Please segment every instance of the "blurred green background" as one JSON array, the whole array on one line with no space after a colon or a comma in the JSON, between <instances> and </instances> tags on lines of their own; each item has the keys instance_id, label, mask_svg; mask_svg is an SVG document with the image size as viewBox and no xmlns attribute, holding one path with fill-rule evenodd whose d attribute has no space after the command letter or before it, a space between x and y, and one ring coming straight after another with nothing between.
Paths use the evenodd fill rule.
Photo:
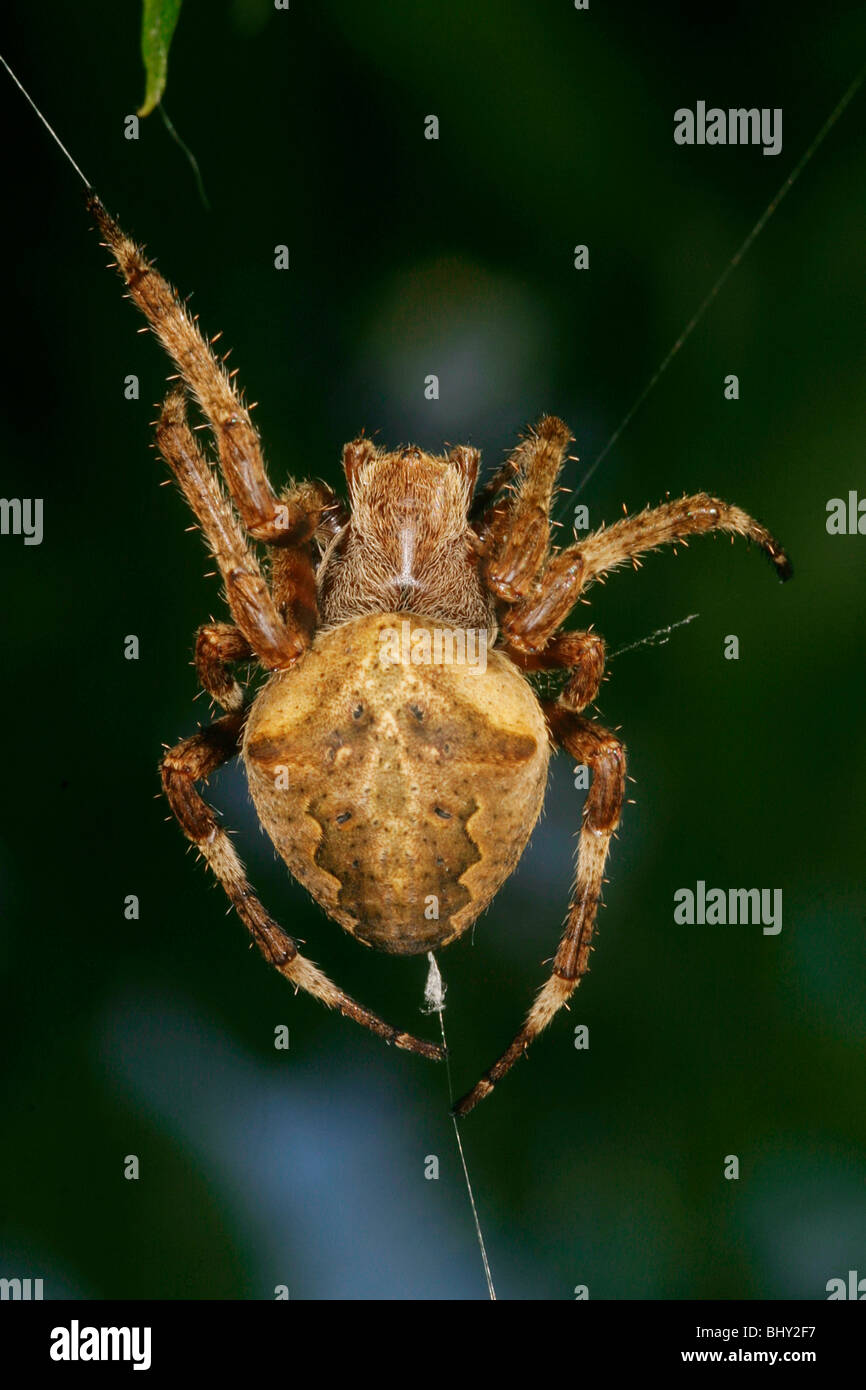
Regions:
<instances>
[{"instance_id":1,"label":"blurred green background","mask_svg":"<svg viewBox=\"0 0 866 1390\"><path fill-rule=\"evenodd\" d=\"M782 589L759 554L709 538L613 577L582 612L616 649L693 612L701 616L660 648L641 647L613 660L598 712L626 738L635 787L612 858L593 970L572 1005L463 1131L499 1296L566 1299L583 1283L593 1298L823 1298L827 1279L866 1268L864 745L864 537L826 534L826 501L866 485L863 463L865 93L861 91L585 491L592 525L677 491L711 488L761 517L791 550L797 576ZM208 718L189 663L195 626L224 610L198 535L148 444L167 364L108 274L75 177L3 74L3 495L45 498L43 545L3 536L6 784L1 848L3 1009L0 1275L44 1277L46 1297L270 1298L281 1283L297 1298L484 1298L485 1288L447 1110L445 1070L396 1052L291 990L260 961L157 798L159 752ZM17 2L0 19L2 50L109 205L234 350L276 481L312 473L337 482L340 446L364 427L386 443L474 442L490 467L541 411L561 413L577 435L574 487L864 61L866 22L860 5L594 5L585 14L559 2L296 3L280 14L265 0L183 5L164 105L200 163L212 210L202 207L188 163L155 113L130 143L122 125L142 97L138 4ZM518 871L468 938L441 955L456 1089L464 1091L510 1040L554 950L567 900L581 800L564 754L553 772L546 812ZM313 907L258 833L240 771L228 769L210 785L265 902L338 982L396 1024L436 1034L420 1013L426 965L365 952ZM700 101L784 109L784 150L675 147L672 112ZM702 879L712 886L783 888L784 930L675 925L672 894ZM290 272L273 270L275 244L291 247ZM589 244L590 271L573 270L574 244ZM424 401L426 374L440 375L441 400ZM140 376L141 400L124 400L126 374ZM725 635L740 637L740 661L723 659ZM140 921L123 919L128 893L140 895ZM740 376L739 402L722 398L729 372ZM427 114L440 117L439 142L422 138ZM290 1051L273 1049L276 1025L290 1027ZM135 633L142 657L124 661L124 636ZM577 1023L589 1025L589 1051L572 1046ZM127 1154L140 1157L140 1180L123 1179ZM723 1179L727 1154L739 1155L740 1180ZM439 1156L440 1180L424 1180L426 1156Z\"/></svg>"}]
</instances>

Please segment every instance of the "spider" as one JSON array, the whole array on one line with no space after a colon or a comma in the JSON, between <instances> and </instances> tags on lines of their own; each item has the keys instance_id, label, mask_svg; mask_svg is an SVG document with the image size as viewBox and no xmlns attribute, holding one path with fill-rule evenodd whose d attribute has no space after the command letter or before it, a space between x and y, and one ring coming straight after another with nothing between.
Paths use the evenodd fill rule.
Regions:
<instances>
[{"instance_id":1,"label":"spider","mask_svg":"<svg viewBox=\"0 0 866 1390\"><path fill-rule=\"evenodd\" d=\"M487 1095L568 1000L587 970L608 848L620 821L627 770L623 743L583 713L597 696L605 664L605 642L592 631L562 630L584 590L625 561L693 534L719 530L749 538L767 553L782 581L793 573L786 553L769 532L743 510L705 493L668 500L561 548L552 547L550 513L557 478L573 436L559 418L543 416L484 487L476 488L481 454L465 445L437 457L412 446L387 453L362 436L342 451L349 508L322 481L300 481L275 494L266 472L257 433L233 381L175 292L94 196L88 203L132 298L179 370L156 425L156 444L188 501L218 566L233 622L209 622L196 635L195 664L201 685L226 713L167 751L160 766L165 795L186 837L200 850L265 959L293 984L402 1049L440 1060L444 1049L393 1028L332 983L268 914L251 887L234 847L195 785L240 753L259 820L291 872L330 916L363 944L407 957L446 946L467 930L516 866L541 811L551 748L560 747L592 773L579 835L575 883L552 969L510 1046L453 1109L462 1117ZM482 638L486 664L426 659L443 632ZM197 401L213 437L218 463L205 458L186 419L187 394ZM251 701L232 674L232 664L254 661L269 677ZM526 675L546 671L566 674L558 697L539 699ZM387 637L408 627L410 658L383 660ZM249 541L266 546L266 570Z\"/></svg>"}]
</instances>

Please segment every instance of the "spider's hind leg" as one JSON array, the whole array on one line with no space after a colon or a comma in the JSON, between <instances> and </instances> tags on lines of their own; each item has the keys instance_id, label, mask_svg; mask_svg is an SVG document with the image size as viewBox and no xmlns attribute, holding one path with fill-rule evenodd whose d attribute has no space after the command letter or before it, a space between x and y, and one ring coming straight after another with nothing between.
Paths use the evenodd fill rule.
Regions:
<instances>
[{"instance_id":1,"label":"spider's hind leg","mask_svg":"<svg viewBox=\"0 0 866 1390\"><path fill-rule=\"evenodd\" d=\"M550 977L537 995L523 1026L507 1050L455 1107L454 1114L464 1116L491 1091L567 1001L589 967L589 957L610 840L619 823L625 788L625 749L615 735L557 703L543 705L554 737L576 760L591 767L592 782L584 808L579 843L576 879L566 922Z\"/></svg>"},{"instance_id":2,"label":"spider's hind leg","mask_svg":"<svg viewBox=\"0 0 866 1390\"><path fill-rule=\"evenodd\" d=\"M317 966L300 954L295 941L270 917L252 889L243 866L227 834L221 829L213 809L199 796L194 783L206 778L238 752L247 711L243 710L226 715L166 752L161 767L163 785L171 808L185 834L205 858L264 958L297 989L302 989L397 1047L440 1061L444 1056L442 1048L394 1028L339 989Z\"/></svg>"}]
</instances>

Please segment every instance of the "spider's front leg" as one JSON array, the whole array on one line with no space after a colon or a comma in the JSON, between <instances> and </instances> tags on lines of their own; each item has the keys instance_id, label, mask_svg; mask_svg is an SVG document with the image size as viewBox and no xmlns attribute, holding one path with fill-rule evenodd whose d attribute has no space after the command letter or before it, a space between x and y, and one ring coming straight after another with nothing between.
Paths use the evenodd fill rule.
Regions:
<instances>
[{"instance_id":1,"label":"spider's front leg","mask_svg":"<svg viewBox=\"0 0 866 1390\"><path fill-rule=\"evenodd\" d=\"M308 605L294 611L288 603L278 606L267 585L257 558L250 548L211 465L202 454L187 421L184 390L175 387L166 398L155 430L158 449L171 469L197 519L223 578L227 602L238 629L262 664L269 670L289 668L308 647L312 621ZM318 513L303 520L291 514L295 530L284 528L288 554L309 571L313 606L315 602L313 566L307 549L319 518ZM218 687L226 685L217 672L215 682ZM205 678L211 668L205 654ZM233 658L216 654L217 662ZM324 495L319 499L319 512L325 504Z\"/></svg>"},{"instance_id":2,"label":"spider's front leg","mask_svg":"<svg viewBox=\"0 0 866 1390\"><path fill-rule=\"evenodd\" d=\"M553 737L577 761L590 766L593 780L585 804L579 842L576 879L565 926L550 977L537 996L523 1026L508 1049L454 1108L454 1115L464 1116L489 1094L568 999L589 967L589 956L610 839L619 824L625 789L625 749L616 736L555 701L543 705Z\"/></svg>"},{"instance_id":3,"label":"spider's front leg","mask_svg":"<svg viewBox=\"0 0 866 1390\"><path fill-rule=\"evenodd\" d=\"M217 446L221 469L230 493L248 534L257 540L272 544L282 544L285 536L280 504L268 478L256 430L230 375L213 352L212 341L206 340L170 285L136 243L128 237L94 194L87 202L133 300L145 316L206 415Z\"/></svg>"},{"instance_id":4,"label":"spider's front leg","mask_svg":"<svg viewBox=\"0 0 866 1390\"><path fill-rule=\"evenodd\" d=\"M545 416L536 424L476 500L476 505L491 496L514 477L513 493L507 500L494 503L485 510L476 525L482 545L481 573L486 586L503 602L514 603L532 590L548 552L550 529L550 510L555 485L571 435L567 426L555 416Z\"/></svg>"},{"instance_id":5,"label":"spider's front leg","mask_svg":"<svg viewBox=\"0 0 866 1390\"><path fill-rule=\"evenodd\" d=\"M273 603L281 620L294 626L305 643L312 639L318 619L315 571L309 551L317 523L327 536L332 518L327 492L321 484L309 483L293 488L287 488L283 496L288 531L296 538L294 544L271 549L271 578ZM244 704L244 690L232 673L231 665L256 659L255 649L239 627L226 622L210 622L197 630L194 662L199 680L204 690L227 711L239 710ZM172 466L177 473L177 447L171 448L163 436L161 447L167 448ZM226 578L227 590L236 583L236 571L230 570ZM235 549L242 554L243 538L238 530ZM324 510L327 514L320 525L319 519Z\"/></svg>"},{"instance_id":6,"label":"spider's front leg","mask_svg":"<svg viewBox=\"0 0 866 1390\"><path fill-rule=\"evenodd\" d=\"M251 887L242 864L225 832L221 829L212 808L199 796L194 783L205 778L238 753L246 710L230 713L167 751L161 765L163 785L172 810L188 839L196 846L213 871L265 959L297 989L301 989L400 1048L437 1060L444 1058L443 1048L395 1029L342 991L314 964L299 953L297 945L268 914Z\"/></svg>"}]
</instances>

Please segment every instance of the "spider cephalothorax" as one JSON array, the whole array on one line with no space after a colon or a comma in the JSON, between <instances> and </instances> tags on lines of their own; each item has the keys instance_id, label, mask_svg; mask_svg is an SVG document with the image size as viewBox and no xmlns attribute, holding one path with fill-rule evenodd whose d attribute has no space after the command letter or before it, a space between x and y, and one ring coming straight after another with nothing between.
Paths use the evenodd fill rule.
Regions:
<instances>
[{"instance_id":1,"label":"spider cephalothorax","mask_svg":"<svg viewBox=\"0 0 866 1390\"><path fill-rule=\"evenodd\" d=\"M464 1115L492 1088L565 1002L587 969L609 841L619 822L625 788L625 752L618 738L583 715L597 695L604 668L604 643L595 633L561 628L584 590L604 573L654 547L717 529L751 538L768 554L780 578L790 577L790 561L767 530L742 510L702 493L645 510L559 550L551 546L550 506L571 433L556 417L541 418L486 486L476 493L479 453L466 446L437 457L412 447L388 453L361 437L344 449L349 511L323 482L304 482L275 495L265 471L256 430L229 376L167 283L94 198L89 203L132 296L177 366L185 387L170 390L157 425L157 444L194 512L220 570L233 623L208 624L196 636L196 665L202 685L227 713L166 753L161 767L165 792L180 825L208 862L264 956L291 982L401 1047L439 1059L442 1049L394 1029L346 995L305 957L259 903L228 837L194 785L240 752L259 819L288 866L332 918L367 945L406 956L447 945L475 920L516 865L541 810L550 746L560 746L593 773L580 832L575 885L553 967L512 1044L455 1109ZM187 390L200 405L216 445L217 465L205 459L186 420ZM271 675L251 701L233 677L230 664L255 660ZM538 700L525 673L560 670L566 677L558 698ZM267 580L249 539L267 546L270 563Z\"/></svg>"},{"instance_id":2,"label":"spider cephalothorax","mask_svg":"<svg viewBox=\"0 0 866 1390\"><path fill-rule=\"evenodd\" d=\"M320 623L329 627L368 613L409 611L465 628L495 628L494 606L477 568L477 537L468 520L480 458L477 450L457 447L444 457L431 456L414 447L389 453L377 449L364 437L344 447L343 458L350 503L350 517L322 559L318 572Z\"/></svg>"}]
</instances>

